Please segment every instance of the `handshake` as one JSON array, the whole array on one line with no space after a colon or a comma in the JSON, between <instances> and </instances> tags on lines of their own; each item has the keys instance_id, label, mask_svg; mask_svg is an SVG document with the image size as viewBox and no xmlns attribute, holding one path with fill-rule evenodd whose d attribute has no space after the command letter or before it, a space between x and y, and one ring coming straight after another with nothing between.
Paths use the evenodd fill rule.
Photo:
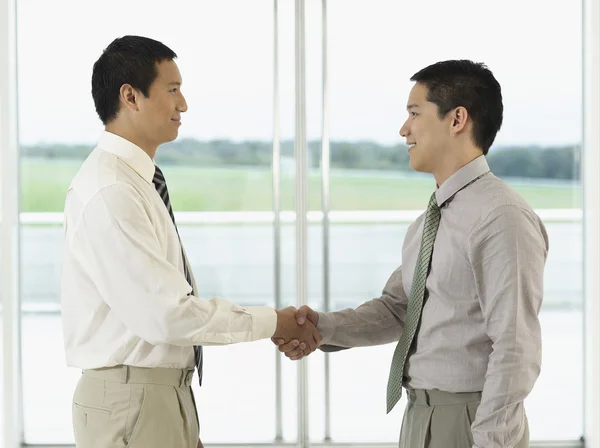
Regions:
<instances>
[{"instance_id":1,"label":"handshake","mask_svg":"<svg viewBox=\"0 0 600 448\"><path fill-rule=\"evenodd\" d=\"M279 347L279 350L292 360L299 360L308 355L318 348L321 344L322 338L320 333L316 328L319 318L318 313L305 305L298 310L294 307L290 307L280 310L276 310L277 316L277 325L275 333L271 339L273 343Z\"/></svg>"}]
</instances>

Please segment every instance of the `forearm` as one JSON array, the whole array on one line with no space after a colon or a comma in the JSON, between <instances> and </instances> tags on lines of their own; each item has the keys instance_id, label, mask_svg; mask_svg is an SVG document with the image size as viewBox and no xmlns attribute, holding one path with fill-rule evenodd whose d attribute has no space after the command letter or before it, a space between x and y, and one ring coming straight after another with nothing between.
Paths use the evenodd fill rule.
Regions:
<instances>
[{"instance_id":1,"label":"forearm","mask_svg":"<svg viewBox=\"0 0 600 448\"><path fill-rule=\"evenodd\" d=\"M161 328L163 333L156 333L156 327L148 330L148 334L160 335L160 343L164 343L183 346L198 345L208 346L215 345L224 345L242 342L249 342L268 338L274 335L277 322L275 310L269 307L243 307L218 297L206 300L191 296L186 299L190 303L182 304L170 310L171 318L165 317L166 322Z\"/></svg>"},{"instance_id":2,"label":"forearm","mask_svg":"<svg viewBox=\"0 0 600 448\"><path fill-rule=\"evenodd\" d=\"M319 320L317 328L323 336L324 351L336 351L326 346L333 346L346 348L379 345L399 340L403 325L404 313L401 309L396 312L397 308L390 307L389 300L381 298L367 302L355 309L347 309L339 311L326 313L319 313Z\"/></svg>"}]
</instances>

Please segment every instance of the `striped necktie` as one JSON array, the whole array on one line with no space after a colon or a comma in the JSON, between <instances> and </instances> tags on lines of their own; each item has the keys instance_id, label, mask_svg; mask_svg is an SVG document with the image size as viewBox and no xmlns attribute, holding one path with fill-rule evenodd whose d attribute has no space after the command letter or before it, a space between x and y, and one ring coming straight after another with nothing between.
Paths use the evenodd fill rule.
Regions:
<instances>
[{"instance_id":1,"label":"striped necktie","mask_svg":"<svg viewBox=\"0 0 600 448\"><path fill-rule=\"evenodd\" d=\"M155 166L155 173L153 179L153 183L158 193L166 207L179 237L179 235L174 216L169 196L165 178L162 172L158 166ZM201 346L194 346L195 358L195 364L198 370L200 386L202 383L203 351ZM183 248L180 241L182 256L183 260L184 272L186 279L192 288L192 294L196 294L193 288L193 284L191 274Z\"/></svg>"},{"instance_id":2,"label":"striped necktie","mask_svg":"<svg viewBox=\"0 0 600 448\"><path fill-rule=\"evenodd\" d=\"M430 199L425 216L422 239L415 267L411 291L409 296L404 329L394 353L387 386L387 414L391 411L401 397L405 363L420 321L426 291L425 287L430 265L433 249L441 215L437 202L435 192Z\"/></svg>"}]
</instances>

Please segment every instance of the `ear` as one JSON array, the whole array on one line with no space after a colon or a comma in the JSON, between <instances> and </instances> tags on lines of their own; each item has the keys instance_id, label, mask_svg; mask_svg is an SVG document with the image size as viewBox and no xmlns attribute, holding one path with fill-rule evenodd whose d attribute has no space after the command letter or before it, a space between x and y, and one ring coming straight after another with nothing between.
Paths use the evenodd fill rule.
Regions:
<instances>
[{"instance_id":1,"label":"ear","mask_svg":"<svg viewBox=\"0 0 600 448\"><path fill-rule=\"evenodd\" d=\"M450 131L453 136L458 134L466 128L469 116L467 110L462 106L460 106L450 112Z\"/></svg>"},{"instance_id":2,"label":"ear","mask_svg":"<svg viewBox=\"0 0 600 448\"><path fill-rule=\"evenodd\" d=\"M130 84L123 84L120 89L120 100L124 107L125 107L131 111L139 111L138 102L139 92L134 89Z\"/></svg>"}]
</instances>

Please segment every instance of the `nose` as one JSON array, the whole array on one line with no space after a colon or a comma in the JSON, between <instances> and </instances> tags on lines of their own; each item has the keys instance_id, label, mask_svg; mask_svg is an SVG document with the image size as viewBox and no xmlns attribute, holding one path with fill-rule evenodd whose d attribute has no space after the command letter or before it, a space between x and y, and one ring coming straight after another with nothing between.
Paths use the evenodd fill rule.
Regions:
<instances>
[{"instance_id":1,"label":"nose","mask_svg":"<svg viewBox=\"0 0 600 448\"><path fill-rule=\"evenodd\" d=\"M400 129L399 134L402 137L406 138L409 133L408 119L402 126Z\"/></svg>"},{"instance_id":2,"label":"nose","mask_svg":"<svg viewBox=\"0 0 600 448\"><path fill-rule=\"evenodd\" d=\"M181 96L178 106L178 111L181 112L186 112L188 109L187 103L182 93Z\"/></svg>"}]
</instances>

